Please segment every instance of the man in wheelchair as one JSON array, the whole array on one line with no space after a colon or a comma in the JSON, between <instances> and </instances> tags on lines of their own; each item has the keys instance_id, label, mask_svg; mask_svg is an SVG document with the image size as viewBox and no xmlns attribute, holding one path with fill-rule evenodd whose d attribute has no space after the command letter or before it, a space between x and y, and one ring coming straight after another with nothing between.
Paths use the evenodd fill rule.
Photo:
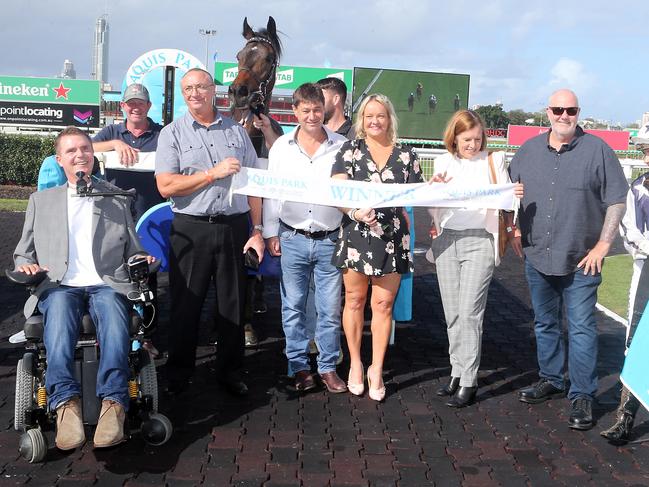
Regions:
<instances>
[{"instance_id":1,"label":"man in wheelchair","mask_svg":"<svg viewBox=\"0 0 649 487\"><path fill-rule=\"evenodd\" d=\"M79 336L82 317L88 310L95 324L101 353L99 363L96 394L103 401L94 437L94 448L110 447L124 441L124 421L129 402L128 384L129 370L128 358L130 346L129 327L131 306L125 296L137 289L128 277L127 260L134 255L145 255L136 236L130 210L130 199L122 195L87 197L87 193L117 191L116 187L91 177L94 155L91 141L86 133L74 127L67 127L56 137L56 159L66 174L67 184L32 194L29 200L22 235L14 253L15 270L31 275L44 272L45 276L25 305L25 316L31 316L36 307L42 312L45 325L43 339L47 353L46 387L49 410L56 411L56 446L62 450L76 449L85 442L80 396L81 387L74 374L75 346ZM155 258L146 256L149 264Z\"/></svg>"}]
</instances>

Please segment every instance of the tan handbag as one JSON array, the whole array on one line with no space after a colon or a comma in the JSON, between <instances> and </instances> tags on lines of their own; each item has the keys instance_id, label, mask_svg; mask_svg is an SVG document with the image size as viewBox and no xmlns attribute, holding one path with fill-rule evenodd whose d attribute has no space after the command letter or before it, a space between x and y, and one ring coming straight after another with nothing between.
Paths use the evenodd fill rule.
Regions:
<instances>
[{"instance_id":1,"label":"tan handbag","mask_svg":"<svg viewBox=\"0 0 649 487\"><path fill-rule=\"evenodd\" d=\"M502 258L506 251L507 247L509 243L509 235L506 229L506 224L502 210L498 210L498 232L499 236L498 241L498 247L499 257ZM490 179L490 184L497 184L497 179L493 161L493 158L491 152L488 156L489 171Z\"/></svg>"}]
</instances>

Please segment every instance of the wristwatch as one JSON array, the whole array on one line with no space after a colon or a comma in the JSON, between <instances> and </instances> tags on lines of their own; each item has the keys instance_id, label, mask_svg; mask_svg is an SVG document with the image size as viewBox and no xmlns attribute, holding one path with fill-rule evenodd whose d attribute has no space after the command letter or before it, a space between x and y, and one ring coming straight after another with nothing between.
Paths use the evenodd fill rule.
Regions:
<instances>
[{"instance_id":1,"label":"wristwatch","mask_svg":"<svg viewBox=\"0 0 649 487\"><path fill-rule=\"evenodd\" d=\"M262 224L258 224L253 226L253 231L256 230L263 234L263 226Z\"/></svg>"},{"instance_id":2,"label":"wristwatch","mask_svg":"<svg viewBox=\"0 0 649 487\"><path fill-rule=\"evenodd\" d=\"M515 229L511 226L507 226L506 228L506 232L508 233L512 233L514 230Z\"/></svg>"}]
</instances>

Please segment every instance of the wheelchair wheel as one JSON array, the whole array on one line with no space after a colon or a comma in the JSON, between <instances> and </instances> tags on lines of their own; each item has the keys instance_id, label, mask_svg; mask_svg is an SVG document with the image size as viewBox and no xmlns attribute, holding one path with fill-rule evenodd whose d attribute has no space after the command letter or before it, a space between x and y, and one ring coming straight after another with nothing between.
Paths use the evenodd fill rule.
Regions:
<instances>
[{"instance_id":1,"label":"wheelchair wheel","mask_svg":"<svg viewBox=\"0 0 649 487\"><path fill-rule=\"evenodd\" d=\"M19 451L22 457L30 463L36 463L40 462L45 458L48 448L46 439L42 432L39 428L28 429L21 437L20 440Z\"/></svg>"},{"instance_id":2,"label":"wheelchair wheel","mask_svg":"<svg viewBox=\"0 0 649 487\"><path fill-rule=\"evenodd\" d=\"M33 408L34 402L34 378L33 371L29 370L31 368L25 366L24 358L18 361L16 376L15 399L14 424L15 430L20 431L25 430L25 412L29 409Z\"/></svg>"},{"instance_id":3,"label":"wheelchair wheel","mask_svg":"<svg viewBox=\"0 0 649 487\"><path fill-rule=\"evenodd\" d=\"M146 443L155 446L159 446L164 444L170 439L173 430L171 422L165 415L158 413L154 413L150 415L149 419L142 424L141 431L142 436Z\"/></svg>"},{"instance_id":4,"label":"wheelchair wheel","mask_svg":"<svg viewBox=\"0 0 649 487\"><path fill-rule=\"evenodd\" d=\"M141 354L142 358L141 363L142 365L139 372L140 391L143 396L148 395L152 397L153 412L158 412L158 390L157 377L154 363L147 351L142 350Z\"/></svg>"}]
</instances>

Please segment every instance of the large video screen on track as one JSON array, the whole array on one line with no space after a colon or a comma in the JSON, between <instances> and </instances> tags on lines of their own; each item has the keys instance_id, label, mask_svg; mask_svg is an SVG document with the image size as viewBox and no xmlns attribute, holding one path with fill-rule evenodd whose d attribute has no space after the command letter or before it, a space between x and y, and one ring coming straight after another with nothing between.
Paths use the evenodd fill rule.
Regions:
<instances>
[{"instance_id":1,"label":"large video screen on track","mask_svg":"<svg viewBox=\"0 0 649 487\"><path fill-rule=\"evenodd\" d=\"M455 111L468 108L469 75L370 68L355 67L354 71L352 101L352 111L355 118L359 106L365 96L375 93L381 93L389 97L395 108L399 123L398 134L400 138L441 139L447 122Z\"/></svg>"}]
</instances>

